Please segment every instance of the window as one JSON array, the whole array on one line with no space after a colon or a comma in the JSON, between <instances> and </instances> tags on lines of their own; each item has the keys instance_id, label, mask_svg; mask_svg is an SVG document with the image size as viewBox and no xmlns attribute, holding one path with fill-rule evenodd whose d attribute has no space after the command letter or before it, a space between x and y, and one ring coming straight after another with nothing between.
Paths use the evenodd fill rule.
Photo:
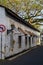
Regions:
<instances>
[{"instance_id":1,"label":"window","mask_svg":"<svg viewBox=\"0 0 43 65\"><path fill-rule=\"evenodd\" d=\"M29 37L29 47L31 47L31 37Z\"/></svg>"},{"instance_id":2,"label":"window","mask_svg":"<svg viewBox=\"0 0 43 65\"><path fill-rule=\"evenodd\" d=\"M25 35L25 44L27 47L27 37Z\"/></svg>"},{"instance_id":3,"label":"window","mask_svg":"<svg viewBox=\"0 0 43 65\"><path fill-rule=\"evenodd\" d=\"M19 48L21 48L21 36L18 37Z\"/></svg>"}]
</instances>

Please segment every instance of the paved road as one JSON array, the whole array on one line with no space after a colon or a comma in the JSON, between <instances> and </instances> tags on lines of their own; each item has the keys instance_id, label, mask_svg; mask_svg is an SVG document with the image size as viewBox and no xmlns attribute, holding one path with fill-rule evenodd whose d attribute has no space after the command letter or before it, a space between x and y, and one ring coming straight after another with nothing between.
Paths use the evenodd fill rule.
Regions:
<instances>
[{"instance_id":1,"label":"paved road","mask_svg":"<svg viewBox=\"0 0 43 65\"><path fill-rule=\"evenodd\" d=\"M43 46L39 46L41 47L38 47L23 55L17 58L10 61L5 60L7 61L0 61L0 65L6 65L4 64L9 65L43 65Z\"/></svg>"}]
</instances>

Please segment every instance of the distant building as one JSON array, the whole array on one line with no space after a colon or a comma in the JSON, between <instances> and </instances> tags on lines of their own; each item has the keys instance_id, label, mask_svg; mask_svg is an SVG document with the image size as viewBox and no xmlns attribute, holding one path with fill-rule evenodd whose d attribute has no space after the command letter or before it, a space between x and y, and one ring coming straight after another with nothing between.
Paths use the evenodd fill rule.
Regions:
<instances>
[{"instance_id":1,"label":"distant building","mask_svg":"<svg viewBox=\"0 0 43 65\"><path fill-rule=\"evenodd\" d=\"M40 31L35 28L23 19L20 17L15 13L9 9L5 7L0 5L0 59L4 59L8 57L19 53L30 48L31 47L33 47L37 45L40 45Z\"/></svg>"}]
</instances>

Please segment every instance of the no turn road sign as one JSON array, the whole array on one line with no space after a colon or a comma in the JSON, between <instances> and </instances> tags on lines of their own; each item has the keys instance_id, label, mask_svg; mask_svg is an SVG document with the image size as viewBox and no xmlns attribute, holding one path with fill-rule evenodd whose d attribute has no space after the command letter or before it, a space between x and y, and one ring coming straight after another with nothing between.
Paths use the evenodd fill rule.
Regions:
<instances>
[{"instance_id":1,"label":"no turn road sign","mask_svg":"<svg viewBox=\"0 0 43 65\"><path fill-rule=\"evenodd\" d=\"M0 32L4 32L6 29L6 27L2 24L0 24Z\"/></svg>"}]
</instances>

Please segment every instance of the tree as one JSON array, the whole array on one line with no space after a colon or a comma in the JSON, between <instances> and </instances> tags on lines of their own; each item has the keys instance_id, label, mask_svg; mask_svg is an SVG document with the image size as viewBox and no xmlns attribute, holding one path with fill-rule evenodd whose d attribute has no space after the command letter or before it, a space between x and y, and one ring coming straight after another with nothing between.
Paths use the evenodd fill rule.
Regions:
<instances>
[{"instance_id":1,"label":"tree","mask_svg":"<svg viewBox=\"0 0 43 65\"><path fill-rule=\"evenodd\" d=\"M12 11L16 12L17 14L28 22L30 22L31 24L34 25L35 27L37 27L37 25L32 23L33 20L32 18L33 18L33 16L37 16L43 8L43 0L0 0L0 4L5 6L11 9ZM39 27L39 24L38 27ZM31 19L32 19L32 20ZM31 21L30 20L31 20Z\"/></svg>"}]
</instances>

